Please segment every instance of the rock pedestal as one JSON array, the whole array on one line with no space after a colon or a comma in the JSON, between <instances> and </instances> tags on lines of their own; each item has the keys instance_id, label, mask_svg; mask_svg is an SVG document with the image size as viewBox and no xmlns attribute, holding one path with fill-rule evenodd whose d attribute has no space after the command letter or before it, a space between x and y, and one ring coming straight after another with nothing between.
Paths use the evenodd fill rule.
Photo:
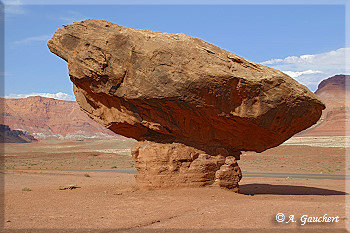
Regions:
<instances>
[{"instance_id":1,"label":"rock pedestal","mask_svg":"<svg viewBox=\"0 0 350 233\"><path fill-rule=\"evenodd\" d=\"M235 152L230 156L228 151L222 148L210 148L206 151L211 151L211 155L204 151L179 143L158 143L146 141L138 142L132 150L132 157L136 162L136 166L138 173L135 177L138 186L142 188L155 188L178 187L198 187L216 184L222 187L238 192L239 188L238 183L242 176L241 171L235 159L239 158L240 152Z\"/></svg>"},{"instance_id":2,"label":"rock pedestal","mask_svg":"<svg viewBox=\"0 0 350 233\"><path fill-rule=\"evenodd\" d=\"M215 183L213 184L217 184L219 187L229 189L235 192L239 192L239 187L238 182L241 180L242 176L241 170L236 160L233 156L229 156L225 158L225 162L216 173L215 176Z\"/></svg>"}]
</instances>

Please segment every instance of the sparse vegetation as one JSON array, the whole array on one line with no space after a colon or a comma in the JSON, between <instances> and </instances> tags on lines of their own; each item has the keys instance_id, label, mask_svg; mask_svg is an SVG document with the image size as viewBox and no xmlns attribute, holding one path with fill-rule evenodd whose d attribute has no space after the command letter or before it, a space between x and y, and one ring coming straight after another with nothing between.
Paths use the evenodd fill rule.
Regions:
<instances>
[{"instance_id":1,"label":"sparse vegetation","mask_svg":"<svg viewBox=\"0 0 350 233\"><path fill-rule=\"evenodd\" d=\"M32 191L30 188L26 187L21 189L23 190L21 191Z\"/></svg>"}]
</instances>

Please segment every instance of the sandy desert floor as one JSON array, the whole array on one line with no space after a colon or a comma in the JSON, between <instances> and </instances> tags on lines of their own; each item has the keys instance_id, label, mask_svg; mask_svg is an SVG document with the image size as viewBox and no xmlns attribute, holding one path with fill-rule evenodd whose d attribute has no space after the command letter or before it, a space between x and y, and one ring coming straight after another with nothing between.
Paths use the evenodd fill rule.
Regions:
<instances>
[{"instance_id":1,"label":"sandy desert floor","mask_svg":"<svg viewBox=\"0 0 350 233\"><path fill-rule=\"evenodd\" d=\"M244 152L239 163L243 171L243 178L240 183L241 193L237 194L216 187L155 190L139 190L135 188L134 172L135 168L128 149L133 145L134 141L107 140L101 141L66 141L54 140L28 144L5 144L4 169L0 174L1 180L5 182L2 196L4 199L3 232L234 232L346 232L345 225L348 219L345 209L348 198L346 180L275 178L257 178L245 177L244 173L255 172L300 173L325 175L332 174L344 174L349 169L346 165L345 146L341 143L336 148L308 142L309 138L298 142L290 142L260 154ZM339 222L313 223L307 222L303 225L303 215L310 217L338 217ZM276 220L276 214L284 213L285 219L282 223ZM80 188L59 190L73 184ZM285 223L291 218L296 222ZM281 220L283 215L278 215Z\"/></svg>"}]
</instances>

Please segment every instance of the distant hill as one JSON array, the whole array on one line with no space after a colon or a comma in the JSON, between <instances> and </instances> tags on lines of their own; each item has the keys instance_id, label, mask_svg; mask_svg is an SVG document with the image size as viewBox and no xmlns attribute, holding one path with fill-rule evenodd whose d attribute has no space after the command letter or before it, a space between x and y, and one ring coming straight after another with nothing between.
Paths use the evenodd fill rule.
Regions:
<instances>
[{"instance_id":1,"label":"distant hill","mask_svg":"<svg viewBox=\"0 0 350 233\"><path fill-rule=\"evenodd\" d=\"M10 143L27 143L37 141L39 141L35 138L27 132L19 130L11 130L9 126L0 124L0 138L1 142Z\"/></svg>"},{"instance_id":2,"label":"distant hill","mask_svg":"<svg viewBox=\"0 0 350 233\"><path fill-rule=\"evenodd\" d=\"M72 137L98 138L113 137L117 136L116 134L97 123L88 117L85 113L81 111L79 105L74 101L66 101L36 96L34 97L30 97L18 99L7 99L1 98L0 101L3 101L4 105L4 113L0 122L8 126L12 129L18 129L26 131L38 138Z\"/></svg>"},{"instance_id":3,"label":"distant hill","mask_svg":"<svg viewBox=\"0 0 350 233\"><path fill-rule=\"evenodd\" d=\"M299 134L301 136L342 136L346 135L345 126L346 128L346 123L350 123L346 116L346 111L350 111L350 100L346 102L346 95L350 93L350 75L336 75L324 80L319 84L318 88L315 93L325 104L326 108L317 124Z\"/></svg>"}]
</instances>

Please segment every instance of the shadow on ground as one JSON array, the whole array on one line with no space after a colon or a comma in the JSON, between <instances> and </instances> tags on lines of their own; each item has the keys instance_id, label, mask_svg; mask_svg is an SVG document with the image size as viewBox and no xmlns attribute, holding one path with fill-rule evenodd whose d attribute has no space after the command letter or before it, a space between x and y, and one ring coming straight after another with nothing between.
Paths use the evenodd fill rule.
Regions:
<instances>
[{"instance_id":1,"label":"shadow on ground","mask_svg":"<svg viewBox=\"0 0 350 233\"><path fill-rule=\"evenodd\" d=\"M244 185L240 185L240 194L249 195L267 194L282 195L348 195L348 193L340 191L326 189L320 188L302 186L286 185L282 185L260 184L246 184Z\"/></svg>"}]
</instances>

